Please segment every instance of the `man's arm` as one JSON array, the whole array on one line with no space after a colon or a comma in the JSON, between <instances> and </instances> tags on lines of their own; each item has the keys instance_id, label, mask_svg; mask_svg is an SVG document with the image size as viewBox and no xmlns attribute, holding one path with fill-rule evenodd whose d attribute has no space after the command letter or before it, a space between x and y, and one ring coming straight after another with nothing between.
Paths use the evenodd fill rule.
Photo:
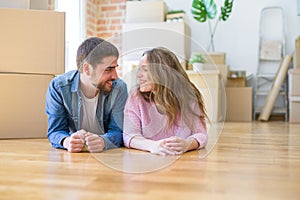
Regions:
<instances>
[{"instance_id":1,"label":"man's arm","mask_svg":"<svg viewBox=\"0 0 300 200\"><path fill-rule=\"evenodd\" d=\"M63 101L62 97L55 86L55 82L56 81L52 80L48 88L46 95L46 113L48 116L48 139L54 148L64 148L62 142L66 137L70 136L69 132L68 123L68 119L66 111L63 105Z\"/></svg>"},{"instance_id":2,"label":"man's arm","mask_svg":"<svg viewBox=\"0 0 300 200\"><path fill-rule=\"evenodd\" d=\"M103 138L105 145L104 151L105 150L115 148L117 148L123 145L123 127L124 109L128 94L127 92L127 88L126 84L122 81L120 81L118 87L115 88L116 95L113 100L114 105L113 103L112 109L110 115L110 121L108 125L108 132L103 135L99 136Z\"/></svg>"}]
</instances>

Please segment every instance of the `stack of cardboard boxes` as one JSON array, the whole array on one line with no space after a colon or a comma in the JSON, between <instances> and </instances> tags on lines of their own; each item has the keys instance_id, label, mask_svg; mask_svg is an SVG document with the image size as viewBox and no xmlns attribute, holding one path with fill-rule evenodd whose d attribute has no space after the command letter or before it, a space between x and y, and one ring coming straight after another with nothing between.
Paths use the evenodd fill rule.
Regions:
<instances>
[{"instance_id":1,"label":"stack of cardboard boxes","mask_svg":"<svg viewBox=\"0 0 300 200\"><path fill-rule=\"evenodd\" d=\"M166 22L165 18L167 11L166 3L162 0L158 0L154 1L126 1L126 8L125 23L122 24L122 58L125 65L128 63L136 63L135 61L140 59L143 52L148 49L160 46L163 46L173 51L181 61L185 61L188 57L190 53L190 29L187 23L183 21L171 22ZM125 74L129 71L131 71L131 66L129 65L123 69L123 74Z\"/></svg>"},{"instance_id":2,"label":"stack of cardboard boxes","mask_svg":"<svg viewBox=\"0 0 300 200\"><path fill-rule=\"evenodd\" d=\"M252 121L252 87L246 87L247 78L246 75L246 71L242 70L237 70L235 71L229 71L226 84L226 121L243 122L248 122Z\"/></svg>"},{"instance_id":3,"label":"stack of cardboard boxes","mask_svg":"<svg viewBox=\"0 0 300 200\"><path fill-rule=\"evenodd\" d=\"M208 115L212 122L228 121L241 122L248 122L252 121L252 87L247 87L247 79L245 71L229 71L229 67L226 63L226 53L221 53L215 52L213 53L208 53L204 54L206 61L202 68L202 70L198 72L188 70L187 72L190 79L198 88L204 96L205 105L207 110Z\"/></svg>"},{"instance_id":4,"label":"stack of cardboard boxes","mask_svg":"<svg viewBox=\"0 0 300 200\"><path fill-rule=\"evenodd\" d=\"M202 94L204 98L204 101L208 116L212 122L217 122L224 121L225 117L225 109L226 105L224 105L225 94L224 93L224 84L226 83L226 79L229 67L226 64L226 54L224 53L214 52L216 53L208 53L204 54L206 61L201 71L188 70L187 73L190 79L196 86Z\"/></svg>"},{"instance_id":5,"label":"stack of cardboard boxes","mask_svg":"<svg viewBox=\"0 0 300 200\"><path fill-rule=\"evenodd\" d=\"M300 36L296 39L295 52L294 50L293 61L293 69L290 69L288 73L289 77L289 121L292 123L300 123Z\"/></svg>"},{"instance_id":6,"label":"stack of cardboard boxes","mask_svg":"<svg viewBox=\"0 0 300 200\"><path fill-rule=\"evenodd\" d=\"M155 1L127 1L126 4L126 14L125 19L126 23L135 23L156 22L164 22L167 9L165 2L162 0L159 0Z\"/></svg>"},{"instance_id":7,"label":"stack of cardboard boxes","mask_svg":"<svg viewBox=\"0 0 300 200\"><path fill-rule=\"evenodd\" d=\"M45 97L48 86L53 77L64 72L64 17L64 13L48 11L8 9L0 9L0 24L1 28L0 47L0 53L1 57L0 64L0 119L1 123L0 130L0 138L37 138L46 137L47 131L47 117L45 111Z\"/></svg>"}]
</instances>

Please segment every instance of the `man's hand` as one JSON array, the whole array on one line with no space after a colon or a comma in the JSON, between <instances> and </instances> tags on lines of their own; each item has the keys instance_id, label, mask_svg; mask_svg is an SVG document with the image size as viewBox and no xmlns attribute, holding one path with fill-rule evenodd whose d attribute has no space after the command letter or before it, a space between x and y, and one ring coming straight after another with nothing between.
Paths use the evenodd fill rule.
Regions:
<instances>
[{"instance_id":1,"label":"man's hand","mask_svg":"<svg viewBox=\"0 0 300 200\"><path fill-rule=\"evenodd\" d=\"M96 153L101 152L103 151L105 147L105 143L102 137L99 136L95 134L88 132L89 133L85 133L85 140L87 147L88 151L92 153Z\"/></svg>"},{"instance_id":2,"label":"man's hand","mask_svg":"<svg viewBox=\"0 0 300 200\"><path fill-rule=\"evenodd\" d=\"M69 152L74 153L81 152L84 146L85 141L84 138L84 134L86 134L86 131L82 129L74 133L69 137L65 138L63 142L63 145Z\"/></svg>"}]
</instances>

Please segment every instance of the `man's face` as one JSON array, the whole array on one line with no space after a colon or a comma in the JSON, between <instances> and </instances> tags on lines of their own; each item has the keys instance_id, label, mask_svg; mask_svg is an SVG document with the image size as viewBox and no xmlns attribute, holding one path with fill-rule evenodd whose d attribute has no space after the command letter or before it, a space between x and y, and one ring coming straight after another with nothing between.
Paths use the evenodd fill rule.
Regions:
<instances>
[{"instance_id":1,"label":"man's face","mask_svg":"<svg viewBox=\"0 0 300 200\"><path fill-rule=\"evenodd\" d=\"M118 77L116 70L116 68L118 65L117 60L119 59L118 58L113 56L109 56L102 59L101 63L98 64L93 70L90 77L91 82L93 86L94 86L101 91L110 92L112 89L112 85L113 81L117 79Z\"/></svg>"}]
</instances>

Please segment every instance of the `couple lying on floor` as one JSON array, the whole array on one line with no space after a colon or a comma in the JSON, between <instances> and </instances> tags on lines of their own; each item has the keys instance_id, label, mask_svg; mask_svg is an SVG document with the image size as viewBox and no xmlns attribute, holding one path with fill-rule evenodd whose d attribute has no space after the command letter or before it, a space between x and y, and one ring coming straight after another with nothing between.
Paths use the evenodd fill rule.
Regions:
<instances>
[{"instance_id":1,"label":"couple lying on floor","mask_svg":"<svg viewBox=\"0 0 300 200\"><path fill-rule=\"evenodd\" d=\"M168 49L160 47L145 51L141 58L136 76L139 83L128 94L126 84L118 77L116 69L118 65L119 52L113 44L98 37L92 37L84 41L77 50L77 69L56 77L50 83L46 96L46 112L48 116L48 138L53 147L66 149L70 152L80 152L85 149L93 153L123 146L143 150L162 155L179 155L188 151L204 148L207 142L206 122L208 118L205 109L202 95L188 77L175 54Z\"/></svg>"}]
</instances>

